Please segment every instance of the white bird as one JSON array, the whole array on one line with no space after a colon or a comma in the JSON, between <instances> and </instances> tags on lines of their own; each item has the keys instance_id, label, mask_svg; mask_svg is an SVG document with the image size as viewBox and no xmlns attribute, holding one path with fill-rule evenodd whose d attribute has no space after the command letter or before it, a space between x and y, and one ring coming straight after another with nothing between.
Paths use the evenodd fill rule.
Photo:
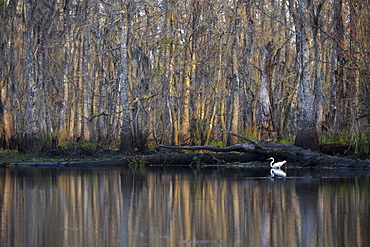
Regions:
<instances>
[{"instance_id":1,"label":"white bird","mask_svg":"<svg viewBox=\"0 0 370 247\"><path fill-rule=\"evenodd\" d=\"M274 161L274 158L272 157L271 157L266 160L272 160L270 164L270 167L273 168L279 168L280 170L280 167L284 165L287 161L286 160L279 162L278 162L274 164L273 165Z\"/></svg>"},{"instance_id":2,"label":"white bird","mask_svg":"<svg viewBox=\"0 0 370 247\"><path fill-rule=\"evenodd\" d=\"M276 177L274 176L281 177L286 177L287 175L285 171L284 173L284 171L280 169L275 169L274 168L270 169L271 178L272 177Z\"/></svg>"}]
</instances>

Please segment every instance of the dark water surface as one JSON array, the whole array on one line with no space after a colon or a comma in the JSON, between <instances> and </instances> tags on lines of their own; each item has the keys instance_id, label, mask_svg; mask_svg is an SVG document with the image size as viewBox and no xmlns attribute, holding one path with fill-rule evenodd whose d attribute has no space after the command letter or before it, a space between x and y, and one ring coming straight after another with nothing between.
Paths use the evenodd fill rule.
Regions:
<instances>
[{"instance_id":1,"label":"dark water surface","mask_svg":"<svg viewBox=\"0 0 370 247\"><path fill-rule=\"evenodd\" d=\"M88 169L48 168L0 169L0 221L1 246L187 246L367 246L370 242L370 180L369 173L361 173L351 174L346 171L325 171L320 173L310 170L287 170L288 177L275 179L269 177L270 173L268 169L250 169L212 168L196 169L152 167L138 172L127 168L92 168Z\"/></svg>"}]
</instances>

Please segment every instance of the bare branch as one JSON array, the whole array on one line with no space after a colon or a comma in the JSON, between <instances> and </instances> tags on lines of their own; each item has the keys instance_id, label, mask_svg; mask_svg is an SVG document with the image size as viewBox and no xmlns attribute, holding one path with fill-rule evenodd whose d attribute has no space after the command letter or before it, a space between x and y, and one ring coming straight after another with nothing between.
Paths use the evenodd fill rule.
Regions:
<instances>
[{"instance_id":1,"label":"bare branch","mask_svg":"<svg viewBox=\"0 0 370 247\"><path fill-rule=\"evenodd\" d=\"M270 18L270 19L275 21L279 23L288 30L298 36L300 36L300 34L291 28L289 27L284 23L280 20L270 15L265 11L257 4L254 5L258 8L259 12L260 11L265 15Z\"/></svg>"},{"instance_id":2,"label":"bare branch","mask_svg":"<svg viewBox=\"0 0 370 247\"><path fill-rule=\"evenodd\" d=\"M234 133L230 131L225 129L222 129L220 130L230 135L236 136L249 142L257 146L259 146L256 141L253 140L244 136L237 134Z\"/></svg>"},{"instance_id":3,"label":"bare branch","mask_svg":"<svg viewBox=\"0 0 370 247\"><path fill-rule=\"evenodd\" d=\"M246 143L240 143L242 144L231 145L233 146L222 147L202 146L184 146L164 145L159 145L159 147L163 148L172 149L191 150L206 150L216 152L230 152L234 151L241 152L251 151L251 150L255 149L255 145L251 145Z\"/></svg>"},{"instance_id":4,"label":"bare branch","mask_svg":"<svg viewBox=\"0 0 370 247\"><path fill-rule=\"evenodd\" d=\"M94 115L90 117L86 117L86 116L78 112L76 113L78 114L84 118L88 121L91 122L94 118L102 116L109 116L117 113L108 114L104 112Z\"/></svg>"}]
</instances>

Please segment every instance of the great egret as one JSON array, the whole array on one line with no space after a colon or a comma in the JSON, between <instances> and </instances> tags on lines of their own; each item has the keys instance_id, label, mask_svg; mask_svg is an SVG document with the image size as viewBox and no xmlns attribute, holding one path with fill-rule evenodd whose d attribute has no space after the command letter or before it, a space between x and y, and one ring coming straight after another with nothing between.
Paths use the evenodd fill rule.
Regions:
<instances>
[{"instance_id":1,"label":"great egret","mask_svg":"<svg viewBox=\"0 0 370 247\"><path fill-rule=\"evenodd\" d=\"M279 162L278 162L274 164L273 165L274 161L274 158L272 157L271 157L266 160L272 160L270 164L270 167L273 168L279 168L280 170L280 167L284 165L287 161L286 160Z\"/></svg>"},{"instance_id":2,"label":"great egret","mask_svg":"<svg viewBox=\"0 0 370 247\"><path fill-rule=\"evenodd\" d=\"M270 169L271 178L272 177L276 177L274 176L281 177L286 177L287 175L285 171L284 173L284 171L280 169L275 169L274 168Z\"/></svg>"}]
</instances>

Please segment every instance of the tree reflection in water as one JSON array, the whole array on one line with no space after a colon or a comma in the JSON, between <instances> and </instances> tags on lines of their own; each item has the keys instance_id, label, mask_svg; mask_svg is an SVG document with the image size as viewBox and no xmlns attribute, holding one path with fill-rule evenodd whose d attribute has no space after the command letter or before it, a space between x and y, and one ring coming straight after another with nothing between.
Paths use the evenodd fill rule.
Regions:
<instances>
[{"instance_id":1,"label":"tree reflection in water","mask_svg":"<svg viewBox=\"0 0 370 247\"><path fill-rule=\"evenodd\" d=\"M266 171L211 168L199 171L187 169L178 170L158 168L149 168L144 171L136 172L126 168L78 169L41 169L24 168L20 169L2 169L0 185L1 218L1 246L195 246L200 244L208 246L363 246L369 242L370 220L370 182L368 175L348 177L316 177L298 175L282 179L270 179Z\"/></svg>"}]
</instances>

